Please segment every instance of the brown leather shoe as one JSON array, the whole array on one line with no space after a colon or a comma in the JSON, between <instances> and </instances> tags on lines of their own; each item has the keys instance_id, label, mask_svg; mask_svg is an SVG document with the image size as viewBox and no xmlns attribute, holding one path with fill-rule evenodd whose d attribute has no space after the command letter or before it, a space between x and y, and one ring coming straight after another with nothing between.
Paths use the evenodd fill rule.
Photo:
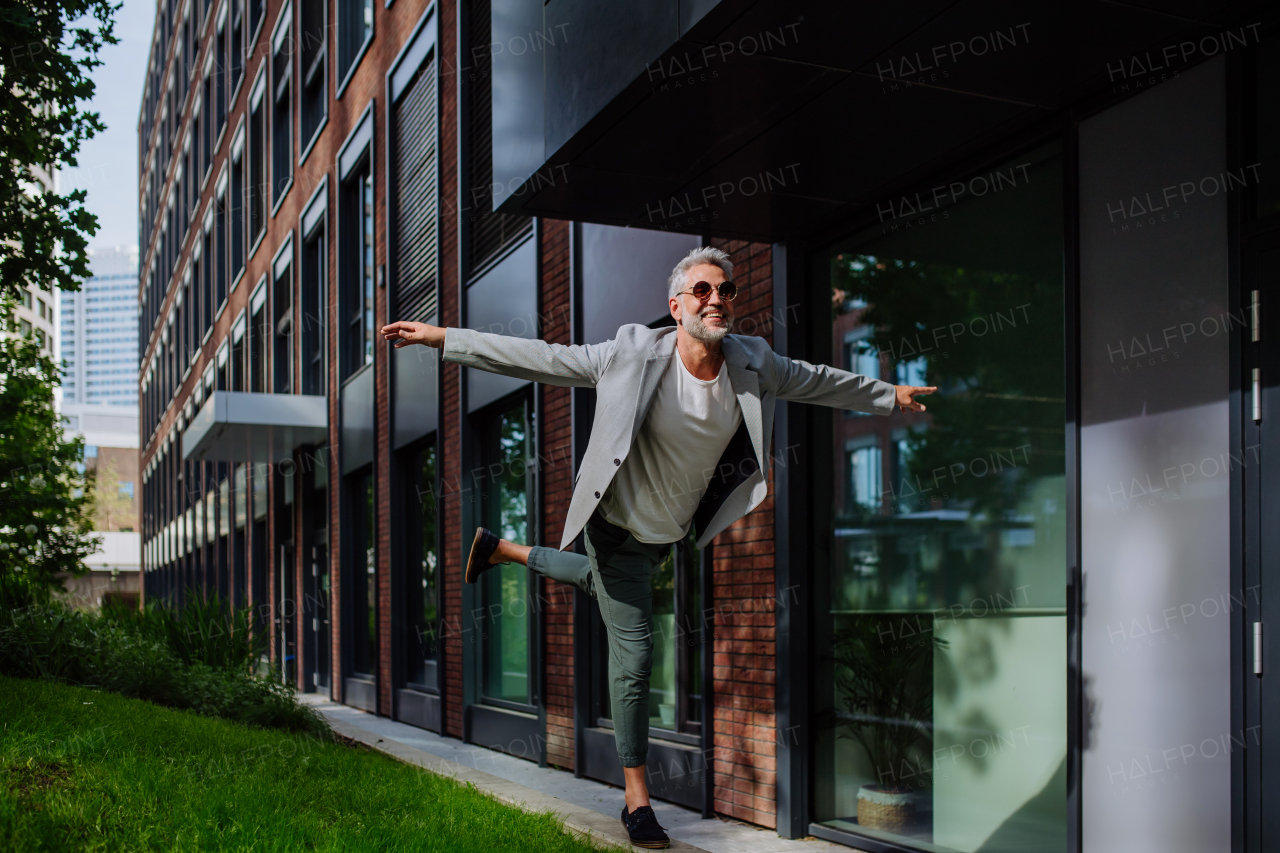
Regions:
<instances>
[{"instance_id":1,"label":"brown leather shoe","mask_svg":"<svg viewBox=\"0 0 1280 853\"><path fill-rule=\"evenodd\" d=\"M466 566L464 575L466 583L471 584L476 583L481 574L493 566L489 561L500 543L500 538L485 528L478 526Z\"/></svg>"}]
</instances>

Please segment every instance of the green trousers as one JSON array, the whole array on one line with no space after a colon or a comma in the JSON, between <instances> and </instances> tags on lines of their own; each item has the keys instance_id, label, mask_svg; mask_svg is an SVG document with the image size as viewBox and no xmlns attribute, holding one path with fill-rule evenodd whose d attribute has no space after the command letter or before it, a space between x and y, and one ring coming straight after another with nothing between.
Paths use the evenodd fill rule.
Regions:
<instances>
[{"instance_id":1,"label":"green trousers","mask_svg":"<svg viewBox=\"0 0 1280 853\"><path fill-rule=\"evenodd\" d=\"M585 527L587 556L543 547L532 547L527 567L547 577L580 588L597 600L607 632L609 657L609 688L617 751L623 767L644 766L647 756L649 720L649 695L653 653L651 573L669 553L671 544L643 544L627 531L608 522L596 512Z\"/></svg>"}]
</instances>

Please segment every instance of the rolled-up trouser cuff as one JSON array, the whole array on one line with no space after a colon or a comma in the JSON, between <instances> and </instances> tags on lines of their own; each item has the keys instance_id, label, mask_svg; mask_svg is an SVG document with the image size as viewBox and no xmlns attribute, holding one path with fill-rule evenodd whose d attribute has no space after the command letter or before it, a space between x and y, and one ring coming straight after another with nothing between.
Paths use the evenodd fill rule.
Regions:
<instances>
[{"instance_id":1,"label":"rolled-up trouser cuff","mask_svg":"<svg viewBox=\"0 0 1280 853\"><path fill-rule=\"evenodd\" d=\"M619 753L620 762L624 768L644 766L646 764L647 756L636 757L634 756L625 756Z\"/></svg>"}]
</instances>

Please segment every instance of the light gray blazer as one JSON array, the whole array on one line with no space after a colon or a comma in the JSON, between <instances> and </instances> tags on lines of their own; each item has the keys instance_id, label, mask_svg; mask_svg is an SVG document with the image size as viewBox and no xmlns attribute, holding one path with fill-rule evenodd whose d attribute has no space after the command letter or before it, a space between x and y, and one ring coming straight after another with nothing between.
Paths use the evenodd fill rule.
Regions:
<instances>
[{"instance_id":1,"label":"light gray blazer","mask_svg":"<svg viewBox=\"0 0 1280 853\"><path fill-rule=\"evenodd\" d=\"M455 328L447 329L442 358L461 365L556 386L594 387L598 394L590 440L577 478L560 548L567 548L584 528L628 453L675 353L676 329L671 327L653 329L639 325L624 325L613 340L591 345L564 345ZM743 424L723 455L694 519L699 548L762 502L767 492L766 474L776 399L780 399L886 415L892 412L896 400L894 385L827 366L817 366L777 355L763 338L728 334L722 344L731 382L743 415Z\"/></svg>"}]
</instances>

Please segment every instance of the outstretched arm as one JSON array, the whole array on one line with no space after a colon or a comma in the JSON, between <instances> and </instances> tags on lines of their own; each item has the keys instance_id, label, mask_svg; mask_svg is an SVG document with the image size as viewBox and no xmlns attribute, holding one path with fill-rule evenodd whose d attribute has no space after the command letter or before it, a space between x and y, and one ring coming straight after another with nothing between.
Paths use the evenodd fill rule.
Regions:
<instances>
[{"instance_id":1,"label":"outstretched arm","mask_svg":"<svg viewBox=\"0 0 1280 853\"><path fill-rule=\"evenodd\" d=\"M399 321L382 328L385 340L392 341L397 348L414 344L420 344L443 349L444 360L486 371L556 386L591 387L597 383L613 352L615 341L586 346L553 344L540 340L490 334L467 329L451 328L447 329L422 323Z\"/></svg>"},{"instance_id":2,"label":"outstretched arm","mask_svg":"<svg viewBox=\"0 0 1280 853\"><path fill-rule=\"evenodd\" d=\"M774 354L774 360L777 379L777 397L781 399L884 415L890 414L896 405L904 411L925 411L925 405L915 401L914 396L932 394L937 387L899 386L825 365L816 365Z\"/></svg>"}]
</instances>

